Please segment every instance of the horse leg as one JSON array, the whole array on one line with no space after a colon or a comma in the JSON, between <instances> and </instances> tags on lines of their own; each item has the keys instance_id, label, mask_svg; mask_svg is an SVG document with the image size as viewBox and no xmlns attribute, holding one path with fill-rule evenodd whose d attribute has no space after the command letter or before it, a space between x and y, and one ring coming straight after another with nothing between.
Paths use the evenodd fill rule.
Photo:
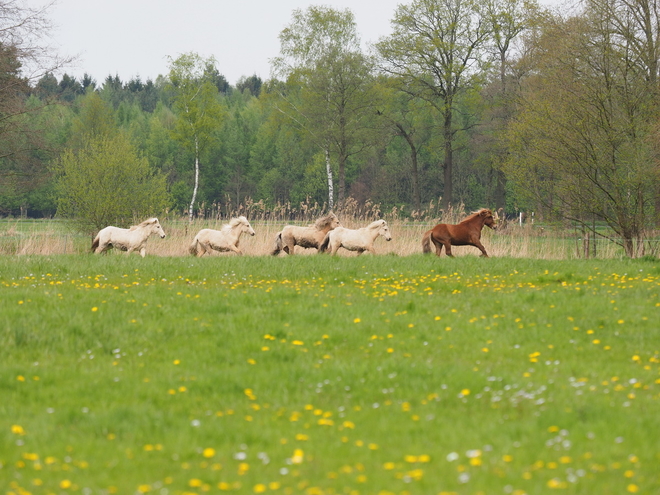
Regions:
<instances>
[{"instance_id":1,"label":"horse leg","mask_svg":"<svg viewBox=\"0 0 660 495\"><path fill-rule=\"evenodd\" d=\"M453 255L451 251L451 243L450 241L446 241L448 242L444 243L445 251L447 256L452 257L453 257Z\"/></svg>"},{"instance_id":2,"label":"horse leg","mask_svg":"<svg viewBox=\"0 0 660 495\"><path fill-rule=\"evenodd\" d=\"M434 246L435 246L436 256L441 256L443 244L432 236L431 235L431 240Z\"/></svg>"},{"instance_id":3,"label":"horse leg","mask_svg":"<svg viewBox=\"0 0 660 495\"><path fill-rule=\"evenodd\" d=\"M204 242L199 242L198 246L201 248L201 252L197 256L201 257L208 253L210 256L211 250L211 248L209 244Z\"/></svg>"},{"instance_id":4,"label":"horse leg","mask_svg":"<svg viewBox=\"0 0 660 495\"><path fill-rule=\"evenodd\" d=\"M237 247L239 246L234 245L230 245L229 247L231 251L237 254L238 255L243 255L242 251Z\"/></svg>"},{"instance_id":5,"label":"horse leg","mask_svg":"<svg viewBox=\"0 0 660 495\"><path fill-rule=\"evenodd\" d=\"M489 257L483 245L478 241L476 241L473 245L479 249L482 253L481 257Z\"/></svg>"}]
</instances>

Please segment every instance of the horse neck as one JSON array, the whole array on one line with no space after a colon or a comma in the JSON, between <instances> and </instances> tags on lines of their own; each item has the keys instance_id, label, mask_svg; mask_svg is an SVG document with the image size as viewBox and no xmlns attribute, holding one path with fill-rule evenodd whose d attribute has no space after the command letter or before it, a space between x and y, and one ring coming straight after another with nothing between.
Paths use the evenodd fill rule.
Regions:
<instances>
[{"instance_id":1,"label":"horse neck","mask_svg":"<svg viewBox=\"0 0 660 495\"><path fill-rule=\"evenodd\" d=\"M469 218L461 222L460 223L460 224L467 225L478 225L481 230L485 224L486 218L480 215L475 215L474 218Z\"/></svg>"},{"instance_id":2,"label":"horse neck","mask_svg":"<svg viewBox=\"0 0 660 495\"><path fill-rule=\"evenodd\" d=\"M372 241L376 239L379 235L383 235L385 234L381 234L381 226L377 226L379 227L377 228L368 229L369 233L369 236Z\"/></svg>"},{"instance_id":3,"label":"horse neck","mask_svg":"<svg viewBox=\"0 0 660 495\"><path fill-rule=\"evenodd\" d=\"M138 234L137 236L142 242L146 239L151 235L156 233L155 230L145 227L139 227L133 231Z\"/></svg>"}]
</instances>

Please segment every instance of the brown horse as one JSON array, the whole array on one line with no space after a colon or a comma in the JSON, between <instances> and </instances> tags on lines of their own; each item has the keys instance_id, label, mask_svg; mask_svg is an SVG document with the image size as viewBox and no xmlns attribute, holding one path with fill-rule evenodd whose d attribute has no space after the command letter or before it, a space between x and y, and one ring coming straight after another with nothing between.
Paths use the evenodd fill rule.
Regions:
<instances>
[{"instance_id":1,"label":"brown horse","mask_svg":"<svg viewBox=\"0 0 660 495\"><path fill-rule=\"evenodd\" d=\"M276 235L275 244L270 254L277 255L283 251L290 255L294 255L294 247L297 245L306 248L313 248L318 249L328 232L341 225L336 215L331 212L330 214L317 220L314 225L307 227L288 225L283 228L283 230Z\"/></svg>"},{"instance_id":2,"label":"brown horse","mask_svg":"<svg viewBox=\"0 0 660 495\"><path fill-rule=\"evenodd\" d=\"M423 253L431 253L431 242L435 247L436 255L440 257L443 245L445 248L447 256L453 256L451 250L451 245L461 246L468 245L474 246L481 250L483 257L489 257L486 251L480 240L484 224L492 229L496 229L496 222L491 210L484 208L470 215L458 224L439 224L424 234L422 242Z\"/></svg>"}]
</instances>

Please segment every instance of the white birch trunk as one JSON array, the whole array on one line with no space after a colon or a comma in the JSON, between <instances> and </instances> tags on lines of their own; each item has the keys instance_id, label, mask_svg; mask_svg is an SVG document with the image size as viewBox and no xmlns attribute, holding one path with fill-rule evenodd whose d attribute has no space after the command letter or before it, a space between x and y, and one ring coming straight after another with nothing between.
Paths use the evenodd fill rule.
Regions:
<instances>
[{"instance_id":1,"label":"white birch trunk","mask_svg":"<svg viewBox=\"0 0 660 495\"><path fill-rule=\"evenodd\" d=\"M189 209L189 223L192 223L193 218L194 206L198 190L199 176L199 150L198 139L195 135L195 176L193 194Z\"/></svg>"},{"instance_id":2,"label":"white birch trunk","mask_svg":"<svg viewBox=\"0 0 660 495\"><path fill-rule=\"evenodd\" d=\"M333 179L331 167L330 157L330 153L328 149L325 150L326 164L326 168L328 185L329 201L329 209L332 210L334 205L334 192Z\"/></svg>"}]
</instances>

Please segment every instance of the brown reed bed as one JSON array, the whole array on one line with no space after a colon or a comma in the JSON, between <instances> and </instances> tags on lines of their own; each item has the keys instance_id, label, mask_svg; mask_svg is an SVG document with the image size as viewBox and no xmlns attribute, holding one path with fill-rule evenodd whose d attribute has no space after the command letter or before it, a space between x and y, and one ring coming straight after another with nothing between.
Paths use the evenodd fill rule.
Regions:
<instances>
[{"instance_id":1,"label":"brown reed bed","mask_svg":"<svg viewBox=\"0 0 660 495\"><path fill-rule=\"evenodd\" d=\"M254 237L243 235L239 246L246 256L266 256L271 252L277 233L287 224L308 225L327 212L324 205L302 203L295 207L290 204L279 204L269 209L263 202L249 202L232 207L231 203L201 208L191 223L186 216L170 214L160 219L167 236L164 240L153 237L147 243L147 254L154 256L190 256L188 249L193 237L202 228L219 229L231 216L245 215L250 221L256 233ZM422 211L410 213L397 207L382 212L380 205L369 202L361 204L349 199L336 212L343 226L350 228L360 228L379 218L387 219L393 237L390 243L379 237L374 244L378 255L408 256L421 253L421 240L424 232L438 223L457 223L469 213L461 206L442 211L437 203L431 202ZM501 221L497 230L483 229L482 242L491 257L503 257L545 259L572 259L585 257L582 241L578 232L566 228ZM0 222L0 255L45 255L90 253L91 237L69 231L65 222L54 220L28 220L4 219ZM613 243L603 240L598 243L597 258L622 258L622 250ZM470 246L453 248L455 256L479 256L479 250ZM309 255L316 254L316 250L296 247L296 254ZM340 249L340 256L356 256L356 254ZM236 256L231 253L214 253L213 256Z\"/></svg>"}]
</instances>

